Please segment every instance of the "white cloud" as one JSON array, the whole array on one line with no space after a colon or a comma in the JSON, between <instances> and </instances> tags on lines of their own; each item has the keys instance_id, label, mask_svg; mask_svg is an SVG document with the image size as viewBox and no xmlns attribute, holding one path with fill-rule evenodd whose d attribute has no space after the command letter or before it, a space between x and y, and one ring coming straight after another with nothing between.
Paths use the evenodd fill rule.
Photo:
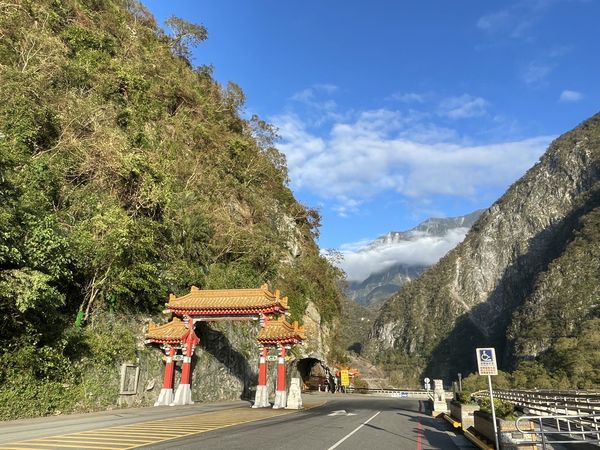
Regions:
<instances>
[{"instance_id":1,"label":"white cloud","mask_svg":"<svg viewBox=\"0 0 600 450\"><path fill-rule=\"evenodd\" d=\"M368 241L343 245L341 251L343 259L340 263L341 268L345 271L349 280L354 281L362 281L372 274L380 272L397 264L422 265L432 265L464 239L468 229L464 228L451 229L446 235L440 237L430 236L423 233L416 233L408 240L393 244L370 247Z\"/></svg>"},{"instance_id":2,"label":"white cloud","mask_svg":"<svg viewBox=\"0 0 600 450\"><path fill-rule=\"evenodd\" d=\"M583 99L583 94L577 91L569 90L564 90L561 94L559 100L561 102L575 102L579 101Z\"/></svg>"},{"instance_id":3,"label":"white cloud","mask_svg":"<svg viewBox=\"0 0 600 450\"><path fill-rule=\"evenodd\" d=\"M443 116L453 119L460 119L484 116L490 103L480 97L474 97L465 93L463 95L444 99L440 103L438 113Z\"/></svg>"},{"instance_id":4,"label":"white cloud","mask_svg":"<svg viewBox=\"0 0 600 450\"><path fill-rule=\"evenodd\" d=\"M503 10L493 13L480 17L477 23L477 27L484 31L491 33L494 33L506 28L512 21L512 18L508 10Z\"/></svg>"},{"instance_id":5,"label":"white cloud","mask_svg":"<svg viewBox=\"0 0 600 450\"><path fill-rule=\"evenodd\" d=\"M307 191L323 199L334 200L339 213L345 215L356 211L360 204L384 192L394 192L406 197L421 200L440 195L472 198L480 191L492 188L505 188L533 165L544 151L552 137L544 136L515 141L481 145L471 145L460 142L452 130L442 128L414 116L391 110L379 109L360 113L352 120L336 122L317 136L298 116L288 115L273 118L283 142L279 147L287 156L291 183L294 189Z\"/></svg>"},{"instance_id":6,"label":"white cloud","mask_svg":"<svg viewBox=\"0 0 600 450\"><path fill-rule=\"evenodd\" d=\"M324 93L330 95L337 91L338 87L332 84L316 84L293 94L289 99L296 101L313 105L319 95Z\"/></svg>"},{"instance_id":7,"label":"white cloud","mask_svg":"<svg viewBox=\"0 0 600 450\"><path fill-rule=\"evenodd\" d=\"M293 94L289 99L293 101L296 109L302 109L304 120L312 126L320 126L329 121L343 120L342 115L337 112L338 106L336 102L330 97L337 92L339 88L332 84L316 84Z\"/></svg>"},{"instance_id":8,"label":"white cloud","mask_svg":"<svg viewBox=\"0 0 600 450\"><path fill-rule=\"evenodd\" d=\"M388 99L398 101L404 103L424 103L429 96L426 94L422 94L410 92L411 93L393 93Z\"/></svg>"},{"instance_id":9,"label":"white cloud","mask_svg":"<svg viewBox=\"0 0 600 450\"><path fill-rule=\"evenodd\" d=\"M531 40L533 32L532 29L553 3L557 3L558 0L520 0L500 10L485 15L479 18L477 22L477 27L488 34L496 36L506 36L513 39L524 40Z\"/></svg>"},{"instance_id":10,"label":"white cloud","mask_svg":"<svg viewBox=\"0 0 600 450\"><path fill-rule=\"evenodd\" d=\"M525 83L529 85L541 85L545 84L547 78L550 73L554 69L555 65L547 62L537 61L531 61L523 68L522 68L520 76Z\"/></svg>"}]
</instances>

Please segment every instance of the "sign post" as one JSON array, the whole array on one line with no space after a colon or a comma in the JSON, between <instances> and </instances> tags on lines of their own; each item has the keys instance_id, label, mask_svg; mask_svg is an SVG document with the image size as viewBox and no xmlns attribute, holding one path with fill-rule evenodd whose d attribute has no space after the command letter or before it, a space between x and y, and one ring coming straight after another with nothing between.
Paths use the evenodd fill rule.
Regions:
<instances>
[{"instance_id":1,"label":"sign post","mask_svg":"<svg viewBox=\"0 0 600 450\"><path fill-rule=\"evenodd\" d=\"M497 365L495 352L495 348L477 348L476 351L479 375L487 375L490 401L491 405L495 442L495 448L499 449L498 433L497 429L495 409L493 395L491 377L493 375L497 375Z\"/></svg>"}]
</instances>

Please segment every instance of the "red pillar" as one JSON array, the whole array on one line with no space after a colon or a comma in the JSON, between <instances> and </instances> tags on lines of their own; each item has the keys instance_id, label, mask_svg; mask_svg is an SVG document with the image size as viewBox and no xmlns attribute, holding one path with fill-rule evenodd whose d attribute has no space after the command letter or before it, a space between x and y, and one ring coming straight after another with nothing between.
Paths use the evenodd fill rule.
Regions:
<instances>
[{"instance_id":1,"label":"red pillar","mask_svg":"<svg viewBox=\"0 0 600 450\"><path fill-rule=\"evenodd\" d=\"M275 400L273 408L285 408L287 405L286 373L285 361L286 349L283 345L279 348L279 353L277 373L277 384L275 396Z\"/></svg>"},{"instance_id":2,"label":"red pillar","mask_svg":"<svg viewBox=\"0 0 600 450\"><path fill-rule=\"evenodd\" d=\"M267 363L266 361L269 350L267 346L261 346L259 356L258 381L253 408L269 407L270 405L268 398L267 377Z\"/></svg>"},{"instance_id":3,"label":"red pillar","mask_svg":"<svg viewBox=\"0 0 600 450\"><path fill-rule=\"evenodd\" d=\"M192 327L186 340L185 350L183 360L182 368L182 372L180 384L191 384L191 362L193 353L198 339L195 335ZM193 327L193 323L189 326Z\"/></svg>"},{"instance_id":4,"label":"red pillar","mask_svg":"<svg viewBox=\"0 0 600 450\"><path fill-rule=\"evenodd\" d=\"M191 366L192 356L194 352L195 345L199 344L199 338L195 335L194 328L194 324L191 319L188 324L189 330L187 334L184 338L184 348L182 369L182 373L180 383L175 394L174 399L171 405L182 405L193 404L191 389Z\"/></svg>"},{"instance_id":5,"label":"red pillar","mask_svg":"<svg viewBox=\"0 0 600 450\"><path fill-rule=\"evenodd\" d=\"M164 371L163 388L166 389L173 389L174 374L175 364L174 357L177 351L175 347L169 347L166 352L167 354L166 363Z\"/></svg>"},{"instance_id":6,"label":"red pillar","mask_svg":"<svg viewBox=\"0 0 600 450\"><path fill-rule=\"evenodd\" d=\"M279 350L278 366L277 375L277 391L286 391L286 368L285 364L286 348L282 346Z\"/></svg>"},{"instance_id":7,"label":"red pillar","mask_svg":"<svg viewBox=\"0 0 600 450\"><path fill-rule=\"evenodd\" d=\"M258 385L266 386L267 382L267 366L266 359L268 352L268 348L264 346L260 348L259 368L258 381Z\"/></svg>"},{"instance_id":8,"label":"red pillar","mask_svg":"<svg viewBox=\"0 0 600 450\"><path fill-rule=\"evenodd\" d=\"M164 348L166 355L166 362L164 370L163 382L163 386L157 400L154 405L156 406L169 405L173 402L174 398L173 387L175 363L174 358L177 351L177 348L173 346L167 346Z\"/></svg>"}]
</instances>

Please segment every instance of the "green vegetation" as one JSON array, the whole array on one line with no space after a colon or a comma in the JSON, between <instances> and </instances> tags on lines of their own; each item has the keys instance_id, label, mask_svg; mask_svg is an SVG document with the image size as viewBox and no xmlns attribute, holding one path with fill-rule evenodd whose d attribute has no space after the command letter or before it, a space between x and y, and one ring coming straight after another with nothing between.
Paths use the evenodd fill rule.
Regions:
<instances>
[{"instance_id":1,"label":"green vegetation","mask_svg":"<svg viewBox=\"0 0 600 450\"><path fill-rule=\"evenodd\" d=\"M358 390L360 389L363 390L369 389L369 386L368 382L358 377L354 377L353 382L353 387ZM367 391L361 391L364 393Z\"/></svg>"},{"instance_id":2,"label":"green vegetation","mask_svg":"<svg viewBox=\"0 0 600 450\"><path fill-rule=\"evenodd\" d=\"M131 0L19 0L0 4L0 340L0 401L4 406L0 418L49 414L54 412L98 408L115 401L114 391L91 392L93 374L116 373L116 364L133 356L135 337L120 328L128 316L159 312L169 293L183 294L192 285L209 288L257 287L266 282L289 296L293 319L300 319L309 299L317 305L326 321L334 323L340 312L339 271L320 255L314 240L319 224L318 213L297 203L288 187L285 157L274 148L275 130L259 118L242 119L244 93L234 82L222 87L212 78L210 66L191 67L189 49L207 38L206 28L172 17L168 22L171 34L164 33L140 4Z\"/></svg>"},{"instance_id":3,"label":"green vegetation","mask_svg":"<svg viewBox=\"0 0 600 450\"><path fill-rule=\"evenodd\" d=\"M496 417L501 419L508 420L516 420L515 413L514 404L509 402L494 398L494 406ZM492 413L490 397L485 397L480 399L479 398L480 410L489 414Z\"/></svg>"}]
</instances>

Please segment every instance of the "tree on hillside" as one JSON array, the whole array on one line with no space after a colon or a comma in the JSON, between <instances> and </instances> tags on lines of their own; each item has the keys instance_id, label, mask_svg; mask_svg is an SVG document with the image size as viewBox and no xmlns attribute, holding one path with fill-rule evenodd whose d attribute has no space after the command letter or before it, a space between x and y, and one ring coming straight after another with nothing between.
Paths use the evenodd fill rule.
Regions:
<instances>
[{"instance_id":1,"label":"tree on hillside","mask_svg":"<svg viewBox=\"0 0 600 450\"><path fill-rule=\"evenodd\" d=\"M174 54L189 61L191 56L190 48L193 48L197 46L208 38L208 30L202 25L194 24L177 17L171 16L165 22L172 31L172 40L171 47Z\"/></svg>"}]
</instances>

